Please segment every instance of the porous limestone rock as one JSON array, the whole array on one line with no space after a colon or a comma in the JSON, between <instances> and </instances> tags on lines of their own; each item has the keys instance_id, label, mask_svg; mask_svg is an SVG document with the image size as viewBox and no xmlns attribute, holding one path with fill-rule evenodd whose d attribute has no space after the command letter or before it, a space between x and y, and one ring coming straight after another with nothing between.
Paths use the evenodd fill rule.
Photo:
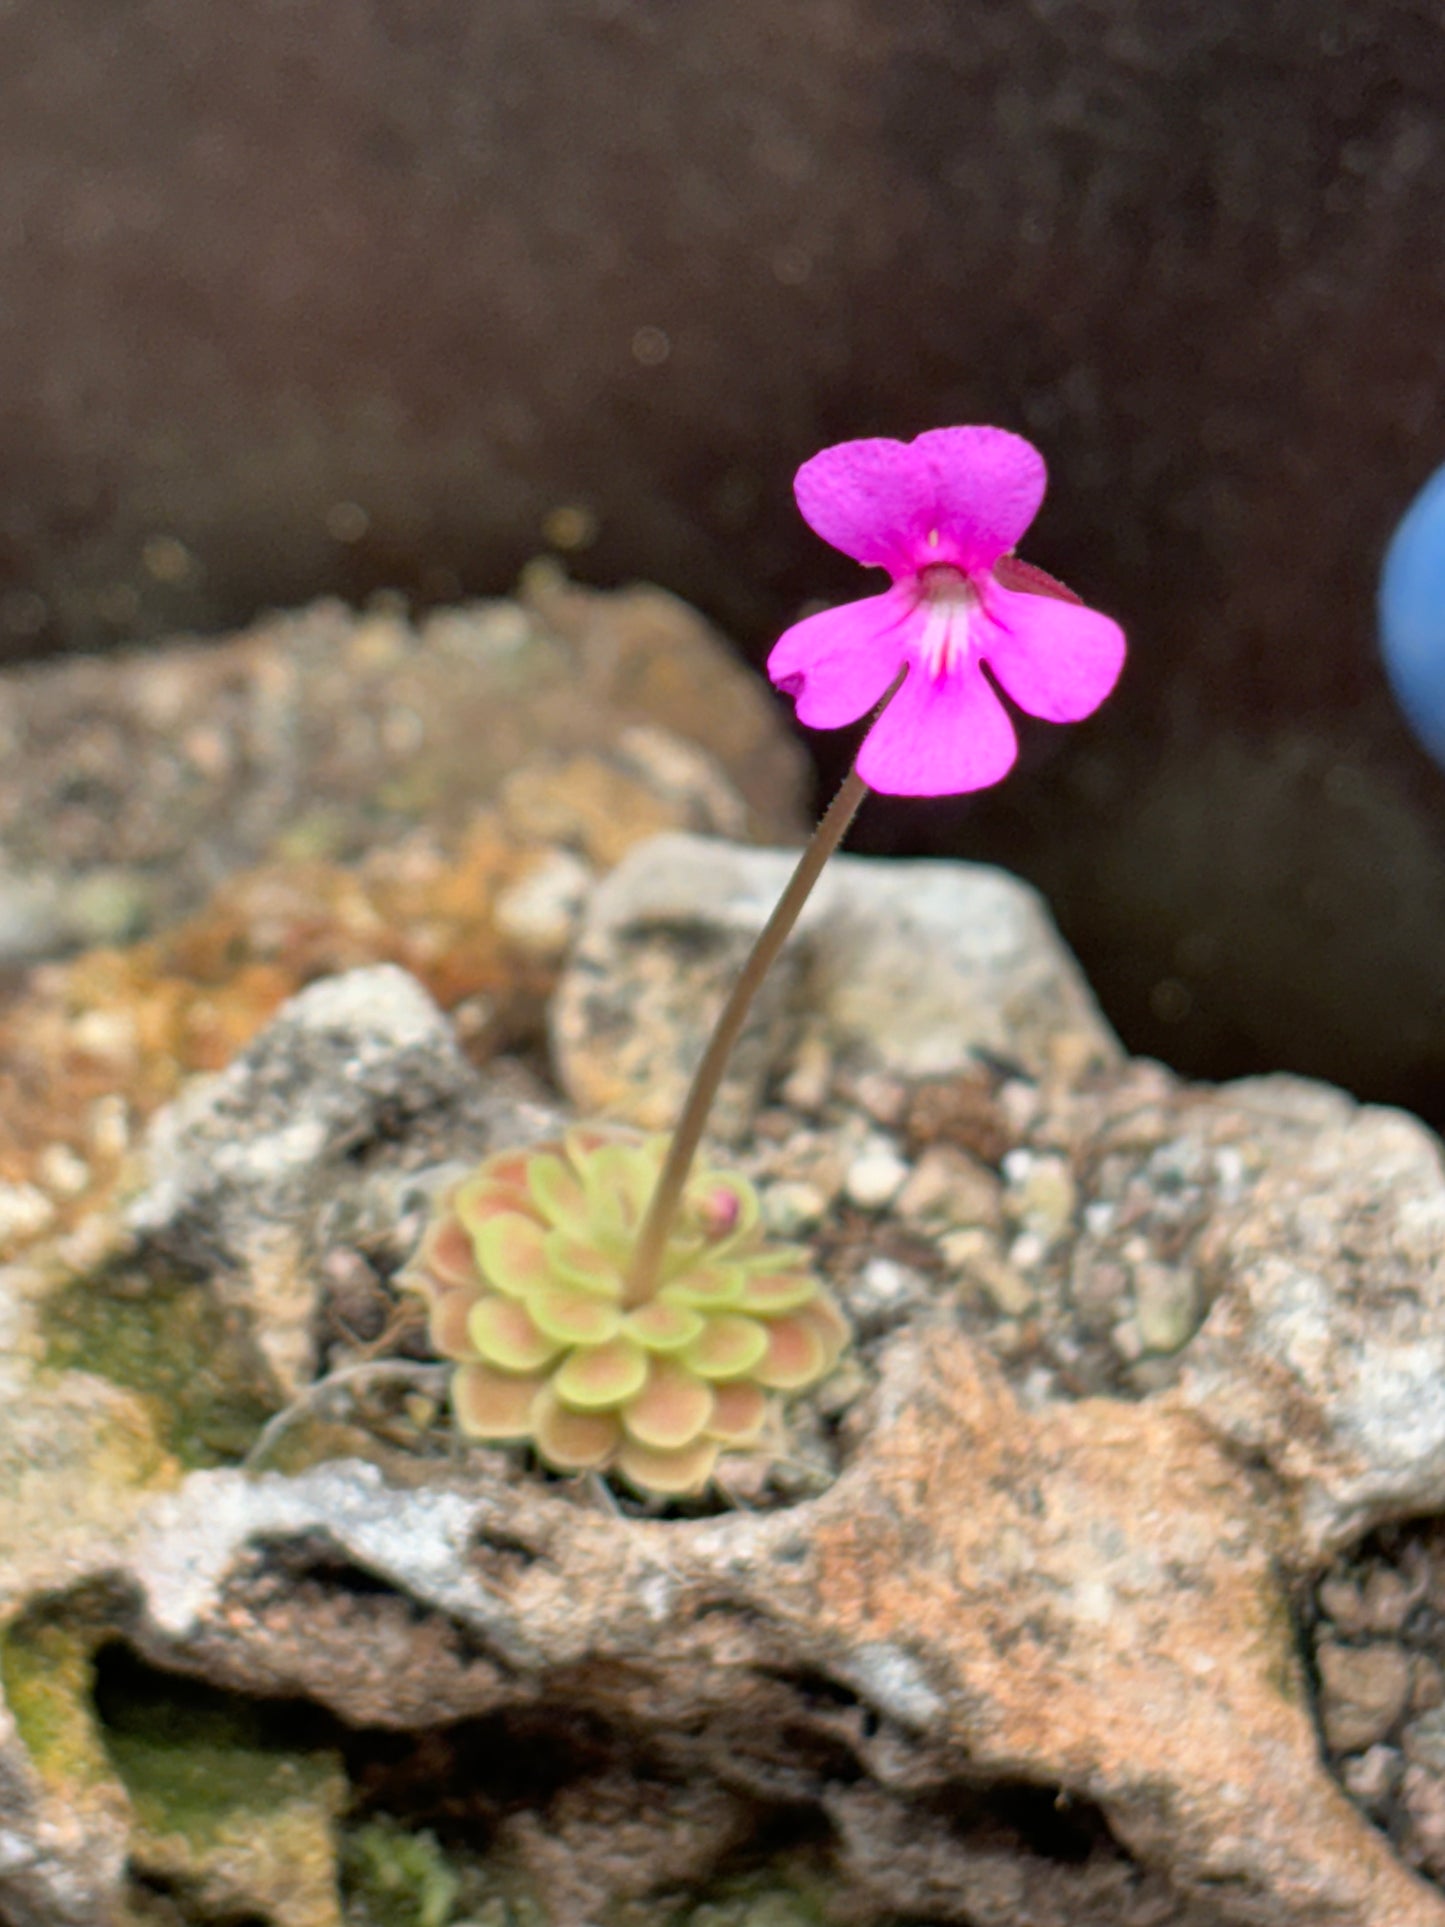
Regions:
<instances>
[{"instance_id":1,"label":"porous limestone rock","mask_svg":"<svg viewBox=\"0 0 1445 1927\"><path fill-rule=\"evenodd\" d=\"M824 1033L837 1048L885 1071L914 1077L957 1071L982 1055L1003 1060L1036 1077L1118 1062L1121 1050L1035 892L1002 872L957 863L885 863L844 856L828 865L755 1008L724 1086L715 1125L720 1136L742 1136L772 1075L804 1026ZM664 1128L675 1112L714 1017L743 957L784 887L797 858L786 852L744 849L714 840L670 834L632 850L592 896L572 959L553 1004L552 1034L557 1073L579 1109L604 1111L650 1128Z\"/></svg>"},{"instance_id":2,"label":"porous limestone rock","mask_svg":"<svg viewBox=\"0 0 1445 1927\"><path fill-rule=\"evenodd\" d=\"M385 1137L409 1142L412 1168L432 1155L476 1159L493 1147L543 1137L551 1126L551 1114L498 1092L487 1102L449 1024L415 979L390 964L319 981L290 1001L263 1034L224 1072L196 1082L155 1120L148 1153L154 1179L127 1209L125 1224L151 1259L214 1278L222 1296L243 1306L280 1391L291 1397L314 1373L318 1281L317 1217L345 1187L347 1156Z\"/></svg>"},{"instance_id":3,"label":"porous limestone rock","mask_svg":"<svg viewBox=\"0 0 1445 1927\"><path fill-rule=\"evenodd\" d=\"M435 610L413 624L395 599L356 613L335 600L268 617L225 639L178 638L157 649L11 668L0 674L0 959L9 965L68 948L124 940L197 909L224 876L275 855L351 860L417 828L454 833L480 805L500 802L513 825L536 841L578 848L604 868L640 837L676 826L734 836L789 834L797 819L805 763L765 689L699 614L657 588L602 594L569 585L557 570L534 566L516 598Z\"/></svg>"},{"instance_id":4,"label":"porous limestone rock","mask_svg":"<svg viewBox=\"0 0 1445 1927\"><path fill-rule=\"evenodd\" d=\"M1264 1456L1298 1496L1301 1532L1312 1556L1329 1556L1382 1519L1445 1505L1445 1170L1437 1137L1404 1113L1352 1105L1335 1092L1270 1080L1222 1093L1256 1111L1269 1153L1241 1211L1221 1213L1202 1239L1197 1261L1211 1284L1212 1310L1189 1352L1181 1393L1223 1437Z\"/></svg>"},{"instance_id":5,"label":"porous limestone rock","mask_svg":"<svg viewBox=\"0 0 1445 1927\"><path fill-rule=\"evenodd\" d=\"M1392 1922L1440 1927L1445 1905L1403 1870L1324 1773L1279 1572L1281 1512L1195 1416L1159 1405L1096 1401L1026 1415L995 1369L963 1340L927 1326L891 1348L872 1427L844 1476L823 1498L767 1517L624 1521L545 1488L448 1473L425 1490L396 1489L374 1468L336 1462L292 1478L206 1472L151 1504L124 1562L139 1608L122 1616L125 1634L152 1662L254 1693L307 1696L355 1723L421 1724L469 1712L534 1716L565 1683L567 1718L586 1716L684 1774L705 1774L753 1805L825 1801L880 1907L897 1901L872 1814L835 1795L836 1760L889 1800L926 1788L974 1787L989 1820L988 1787L1052 1787L1103 1816L1099 1858L1147 1869L1175 1910L1152 1917L1285 1925ZM932 1897L935 1914L968 1922L972 1858L998 1831L953 1824L954 1891ZM285 1590L256 1566L259 1547L289 1549ZM356 1594L346 1571L369 1574L373 1589Z\"/></svg>"},{"instance_id":6,"label":"porous limestone rock","mask_svg":"<svg viewBox=\"0 0 1445 1927\"><path fill-rule=\"evenodd\" d=\"M0 1260L44 1238L101 1231L109 1206L135 1182L129 1156L147 1120L193 1073L223 1069L291 994L317 978L384 961L414 972L451 1016L473 1057L531 1042L592 882L632 844L668 829L781 839L797 832L803 764L776 703L693 611L659 591L587 592L541 565L528 571L518 599L437 610L412 623L393 599L358 613L332 602L266 618L241 635L110 658L46 664L0 674L0 964L156 925L153 935L35 970L0 1006Z\"/></svg>"},{"instance_id":7,"label":"porous limestone rock","mask_svg":"<svg viewBox=\"0 0 1445 1927\"><path fill-rule=\"evenodd\" d=\"M545 1479L510 1450L443 1451L426 1401L384 1439L314 1428L299 1459L184 1469L153 1437L154 1404L133 1408L145 1451L103 1462L100 1490L78 1509L46 1467L48 1396L83 1416L133 1410L81 1371L44 1378L38 1334L55 1280L37 1260L10 1293L0 1430L38 1497L0 1540L0 1675L13 1723L0 1726L0 1904L24 1927L88 1927L123 1895L123 1858L144 1834L105 1697L92 1704L88 1671L118 1646L182 1700L191 1682L254 1702L302 1703L352 1736L380 1733L459 1797L491 1760L548 1759L539 1789L466 1809L562 1927L580 1927L613 1900L661 1907L678 1880L700 1885L734 1846L811 1815L856 1911L1012 1927L1445 1927L1445 1898L1368 1818L1371 1785L1405 1789L1417 1863L1437 1867L1431 1625L1410 1618L1409 1698L1358 1716L1360 1663L1329 1659L1330 1731L1389 1754L1351 1756L1351 1800L1325 1764L1299 1625L1302 1601L1334 1547L1441 1501L1427 1377L1445 1367L1445 1179L1434 1140L1410 1121L1288 1079L1201 1090L1121 1056L1031 896L950 864L931 876L853 861L795 952L824 1046L803 1119L772 1099L739 1157L768 1189L885 1129L910 1178L868 1210L818 1180L817 1258L861 1333L844 1371L796 1411L783 1464L740 1470L710 1510L638 1517L587 1484ZM257 1291L252 1256L278 1237L300 1260L320 1243L385 1270L401 1260L392 1216L457 1157L551 1125L542 1094L457 1052L442 1017L404 973L384 967L316 984L151 1135L128 1264L196 1270L297 1384L318 1299ZM720 845L664 843L676 895L654 886L569 984L612 1015L614 1057L661 1081L680 1056L657 1005L688 1010L688 919L747 856ZM1177 1352L1150 1354L1137 1329L1163 1267L1197 1287ZM1335 1584L1330 1650L1383 1637L1389 1601ZM626 1872L606 1845L633 1788ZM1001 1296L970 1284L969 1265L1018 1282ZM626 932L653 954L643 1001ZM198 1871L237 1900L235 1862ZM909 1184L944 1169L925 1212ZM259 1885L248 1903L280 1926L283 1915ZM756 921L760 883L730 899Z\"/></svg>"}]
</instances>

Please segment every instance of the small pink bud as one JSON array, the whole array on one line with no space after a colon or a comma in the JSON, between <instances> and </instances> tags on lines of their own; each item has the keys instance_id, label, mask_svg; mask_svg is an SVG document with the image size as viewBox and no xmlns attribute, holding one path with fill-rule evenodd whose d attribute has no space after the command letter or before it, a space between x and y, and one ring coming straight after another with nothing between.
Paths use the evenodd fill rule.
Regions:
<instances>
[{"instance_id":1,"label":"small pink bud","mask_svg":"<svg viewBox=\"0 0 1445 1927\"><path fill-rule=\"evenodd\" d=\"M736 1192L727 1186L720 1185L712 1188L699 1202L697 1209L699 1221L706 1236L711 1240L719 1240L731 1234L737 1225L740 1213L740 1203Z\"/></svg>"}]
</instances>

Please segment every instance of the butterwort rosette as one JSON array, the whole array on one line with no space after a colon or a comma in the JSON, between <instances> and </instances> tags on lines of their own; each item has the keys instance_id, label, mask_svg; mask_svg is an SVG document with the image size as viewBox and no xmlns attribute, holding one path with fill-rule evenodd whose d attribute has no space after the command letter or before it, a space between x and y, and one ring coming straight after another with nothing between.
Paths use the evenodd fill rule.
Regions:
<instances>
[{"instance_id":1,"label":"butterwort rosette","mask_svg":"<svg viewBox=\"0 0 1445 1927\"><path fill-rule=\"evenodd\" d=\"M831 1372L850 1336L847 1319L811 1271L805 1249L766 1242L755 1189L740 1175L703 1167L691 1176L655 1284L639 1299L629 1281L629 1261L668 1146L666 1138L641 1139L579 1126L558 1142L494 1155L443 1197L402 1282L426 1296L433 1347L456 1364L451 1399L460 1430L478 1440L529 1442L548 1465L561 1472L617 1471L643 1494L666 1496L697 1492L707 1483L723 1450L758 1448L778 1395L806 1390Z\"/></svg>"},{"instance_id":2,"label":"butterwort rosette","mask_svg":"<svg viewBox=\"0 0 1445 1927\"><path fill-rule=\"evenodd\" d=\"M1027 714L1058 724L1088 716L1113 689L1124 662L1125 639L1119 626L1012 553L1039 509L1046 486L1045 461L1028 440L997 427L965 426L929 431L906 443L884 438L845 442L822 450L799 469L794 488L801 514L824 540L864 565L887 569L892 586L882 594L809 617L784 633L768 660L769 677L795 701L799 720L814 728L842 727L868 714L902 675L902 683L867 735L856 761L857 775L872 789L893 795L945 795L984 788L1005 776L1018 754L1014 728L993 683Z\"/></svg>"}]
</instances>

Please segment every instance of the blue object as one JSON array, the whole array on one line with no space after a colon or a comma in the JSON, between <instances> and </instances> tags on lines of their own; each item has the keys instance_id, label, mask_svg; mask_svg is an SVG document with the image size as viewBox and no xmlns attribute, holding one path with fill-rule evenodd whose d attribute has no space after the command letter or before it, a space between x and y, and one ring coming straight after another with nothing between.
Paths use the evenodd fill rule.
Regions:
<instances>
[{"instance_id":1,"label":"blue object","mask_svg":"<svg viewBox=\"0 0 1445 1927\"><path fill-rule=\"evenodd\" d=\"M1445 466L1430 477L1401 520L1386 551L1379 588L1379 636L1384 666L1398 705L1419 741L1437 764L1445 769Z\"/></svg>"}]
</instances>

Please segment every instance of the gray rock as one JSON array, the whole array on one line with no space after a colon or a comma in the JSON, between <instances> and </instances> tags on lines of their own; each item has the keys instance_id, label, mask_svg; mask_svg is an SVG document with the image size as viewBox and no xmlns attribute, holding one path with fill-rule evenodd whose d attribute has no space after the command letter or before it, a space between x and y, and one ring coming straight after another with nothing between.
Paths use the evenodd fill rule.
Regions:
<instances>
[{"instance_id":1,"label":"gray rock","mask_svg":"<svg viewBox=\"0 0 1445 1927\"><path fill-rule=\"evenodd\" d=\"M825 1215L828 1207L828 1199L815 1185L804 1180L786 1180L766 1187L762 1194L762 1209L765 1222L776 1237L784 1240L793 1239L815 1230Z\"/></svg>"},{"instance_id":2,"label":"gray rock","mask_svg":"<svg viewBox=\"0 0 1445 1927\"><path fill-rule=\"evenodd\" d=\"M437 610L413 623L394 600L358 613L334 601L264 618L243 632L201 643L183 636L151 650L33 665L0 672L0 964L28 961L60 950L122 941L195 911L226 875L278 856L353 861L422 828L443 846L463 836L483 805L501 805L510 828L532 843L582 843L604 867L615 847L670 826L734 836L789 834L795 826L803 760L774 701L730 657L723 639L680 601L651 589L592 594L539 565L514 598ZM566 946L584 879L569 852L555 848L525 890L519 881L502 918L522 947L546 954Z\"/></svg>"},{"instance_id":3,"label":"gray rock","mask_svg":"<svg viewBox=\"0 0 1445 1927\"><path fill-rule=\"evenodd\" d=\"M1411 1721L1404 1734L1403 1749L1407 1758L1414 1764L1426 1769L1439 1780L1445 1781L1445 1708L1435 1708Z\"/></svg>"},{"instance_id":4,"label":"gray rock","mask_svg":"<svg viewBox=\"0 0 1445 1927\"><path fill-rule=\"evenodd\" d=\"M494 911L497 930L515 949L544 961L556 961L565 953L579 926L586 897L595 879L592 868L570 851L561 848L547 852L530 871L498 896Z\"/></svg>"},{"instance_id":5,"label":"gray rock","mask_svg":"<svg viewBox=\"0 0 1445 1927\"><path fill-rule=\"evenodd\" d=\"M1067 1161L1057 1156L1039 1155L1024 1148L1008 1153L1003 1162L1005 1212L1024 1231L1046 1247L1058 1242L1071 1226L1077 1206L1077 1187Z\"/></svg>"},{"instance_id":6,"label":"gray rock","mask_svg":"<svg viewBox=\"0 0 1445 1927\"><path fill-rule=\"evenodd\" d=\"M782 1504L699 1517L631 1517L497 1449L444 1458L427 1435L378 1464L338 1455L293 1472L183 1471L157 1444L145 1401L86 1371L40 1372L44 1264L0 1276L0 1629L44 1615L79 1643L46 1682L80 1735L95 1739L82 1642L122 1639L160 1670L252 1696L312 1699L355 1726L416 1732L476 1717L521 1718L565 1744L580 1718L689 1787L719 1787L718 1850L780 1804L829 1816L851 1888L884 1914L1016 1919L1115 1921L1142 1891L1170 1927L1445 1927L1445 1909L1328 1775L1292 1617L1296 1583L1348 1535L1440 1503L1443 1465L1426 1378L1444 1372L1445 1184L1436 1141L1411 1121L1292 1080L1192 1091L1156 1066L1124 1064L1032 896L989 874L942 866L891 898L858 861L793 953L830 1052L874 1059L902 1091L910 1144L917 1117L886 1014L930 1072L971 1039L1022 1064L992 1122L1007 1180L945 1231L981 1174L950 1156L911 1223L898 1200L818 1251L861 1327L846 1395L829 1388L795 1413ZM319 983L292 1001L227 1071L188 1092L149 1138L150 1180L128 1218L138 1272L199 1271L247 1320L285 1388L305 1385L324 1227L390 1225L443 1163L556 1128L549 1111L467 1064L438 1011L403 972L385 967ZM88 1927L113 1901L135 1835L113 1774L60 1772L8 1648L0 1726L0 1906L30 1927ZM1402 1561L1400 1583L1329 1594L1342 1616L1321 1660L1326 1726L1342 1744L1378 1745L1400 1725L1401 1792L1424 1855L1442 1852L1432 1674L1377 1635L1358 1653L1345 1635L1405 1624L1429 1581ZM1134 1399L1088 1382L1078 1347L1069 1396L1037 1369L1051 1342L1062 1377L1079 1307L1107 1328L1161 1269L1197 1282L1206 1323L1179 1351L1176 1387ZM666 1070L674 1044L657 1011L689 1012L690 926L657 912L601 924L615 1030L606 1041L645 1080ZM574 1786L570 1822L518 1817L513 1834L559 1909L699 1877L695 1829L660 1823L623 1880ZM1008 1832L1022 1782L1085 1809L1087 1853L1040 1856ZM683 838L658 848L757 918L765 912L744 854ZM870 1126L826 1114L802 1135L817 1165ZM1013 1328L1025 1398L990 1354L991 1317ZM788 1117L771 1109L763 1149L787 1164ZM648 958L645 997L632 996L628 942Z\"/></svg>"},{"instance_id":7,"label":"gray rock","mask_svg":"<svg viewBox=\"0 0 1445 1927\"><path fill-rule=\"evenodd\" d=\"M1196 1279L1191 1272L1175 1267L1146 1263L1136 1268L1133 1279L1134 1321L1144 1352L1168 1355L1177 1351L1194 1335L1200 1320L1200 1296Z\"/></svg>"},{"instance_id":8,"label":"gray rock","mask_svg":"<svg viewBox=\"0 0 1445 1927\"><path fill-rule=\"evenodd\" d=\"M950 1145L936 1143L923 1152L896 1201L897 1212L905 1221L916 1220L920 1225L942 1229L972 1226L1000 1229L1002 1225L1001 1187L997 1178L981 1161Z\"/></svg>"},{"instance_id":9,"label":"gray rock","mask_svg":"<svg viewBox=\"0 0 1445 1927\"><path fill-rule=\"evenodd\" d=\"M415 980L397 967L383 964L320 981L291 1000L249 1048L222 1074L198 1082L155 1119L145 1145L151 1179L127 1211L127 1228L155 1258L216 1279L218 1290L253 1322L262 1351L281 1391L291 1395L310 1378L315 1362L317 1216L345 1187L347 1165L374 1144L407 1145L397 1167L416 1169L430 1157L480 1156L495 1143L523 1142L547 1134L550 1114L489 1089L461 1052L447 1019Z\"/></svg>"},{"instance_id":10,"label":"gray rock","mask_svg":"<svg viewBox=\"0 0 1445 1927\"><path fill-rule=\"evenodd\" d=\"M1402 1760L1397 1749L1381 1745L1370 1746L1364 1753L1344 1762L1342 1766L1342 1780L1350 1794L1368 1810L1377 1810L1389 1800L1398 1786L1402 1770Z\"/></svg>"},{"instance_id":11,"label":"gray rock","mask_svg":"<svg viewBox=\"0 0 1445 1927\"><path fill-rule=\"evenodd\" d=\"M868 1139L859 1155L850 1162L844 1176L844 1192L849 1202L863 1211L880 1211L891 1205L908 1179L910 1167L889 1138L878 1137Z\"/></svg>"},{"instance_id":12,"label":"gray rock","mask_svg":"<svg viewBox=\"0 0 1445 1927\"><path fill-rule=\"evenodd\" d=\"M1322 1684L1321 1713L1327 1743L1339 1752L1359 1752L1387 1738L1407 1707L1411 1689L1411 1658L1399 1646L1376 1643L1354 1648L1324 1640L1315 1648Z\"/></svg>"},{"instance_id":13,"label":"gray rock","mask_svg":"<svg viewBox=\"0 0 1445 1927\"><path fill-rule=\"evenodd\" d=\"M1253 1084L1221 1091L1219 1105L1244 1102L1260 1129L1261 1172L1238 1209L1221 1211L1197 1247L1197 1262L1212 1284L1210 1315L1187 1349L1181 1395L1215 1430L1266 1458L1297 1495L1310 1556L1324 1557L1382 1519L1438 1508L1445 1499L1445 1173L1438 1139L1415 1120L1390 1110L1354 1106L1338 1092Z\"/></svg>"},{"instance_id":14,"label":"gray rock","mask_svg":"<svg viewBox=\"0 0 1445 1927\"><path fill-rule=\"evenodd\" d=\"M981 1054L1005 1058L1035 1076L1070 1074L1119 1061L1119 1047L1034 891L1000 872L954 863L887 863L844 856L829 864L762 995L726 1085L715 1128L722 1136L741 1136L768 1079L790 1048L789 1002L805 997L810 1020L834 1046L899 1075L939 1074L964 1067ZM751 851L700 838L666 835L631 853L595 892L552 1012L553 1051L563 1085L580 1108L616 1111L654 1129L672 1122L716 1008L790 875L796 858L783 851Z\"/></svg>"},{"instance_id":15,"label":"gray rock","mask_svg":"<svg viewBox=\"0 0 1445 1927\"><path fill-rule=\"evenodd\" d=\"M847 1785L896 1800L910 1785L949 1786L965 1758L972 1800L987 1802L990 1781L1027 1779L1102 1804L1112 1830L1154 1877L1238 1927L1316 1927L1323 1894L1339 1927L1441 1927L1445 1904L1415 1883L1325 1777L1303 1695L1268 1522L1245 1475L1187 1413L1102 1401L1026 1415L988 1364L955 1336L933 1329L895 1342L872 1430L854 1464L828 1494L772 1515L641 1523L581 1504L575 1495L480 1466L398 1486L373 1466L337 1461L290 1476L197 1472L72 1558L71 1586L123 1569L133 1599L125 1634L153 1664L255 1694L311 1697L356 1725L419 1727L512 1708L545 1719L549 1679L567 1676L565 1719L591 1718L754 1800L820 1804L837 1785L839 1748L851 1759ZM879 1904L917 1904L920 1862L897 1867L867 1815L834 1809L844 1861ZM98 1864L78 1841L38 1844L29 1894L50 1893L53 1922L84 1919L61 1894ZM966 1829L935 1865L929 1912L963 1918L979 1871ZM1074 1878L1093 1880L1117 1858L1101 1844ZM1084 1898L1058 1863L1055 1906ZM296 1600L276 1592L275 1571L291 1571Z\"/></svg>"}]
</instances>

